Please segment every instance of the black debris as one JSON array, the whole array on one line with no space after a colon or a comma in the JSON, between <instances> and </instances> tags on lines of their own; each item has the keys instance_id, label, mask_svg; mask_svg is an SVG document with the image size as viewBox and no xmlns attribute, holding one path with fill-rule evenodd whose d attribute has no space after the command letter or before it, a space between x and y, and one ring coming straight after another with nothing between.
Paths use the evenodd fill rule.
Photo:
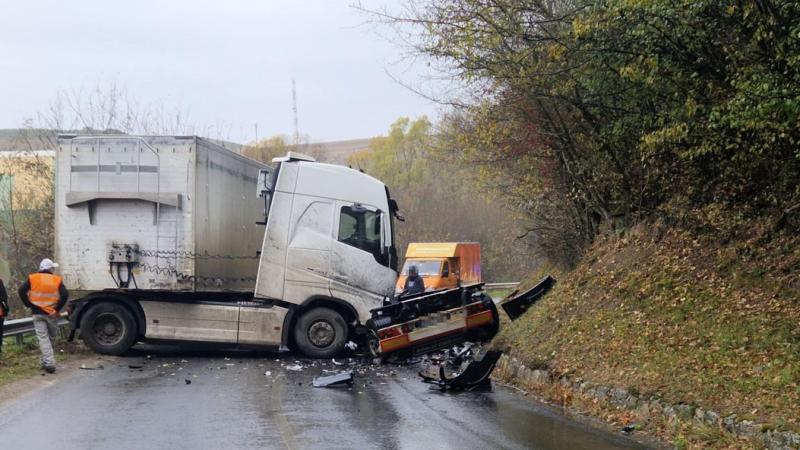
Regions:
<instances>
[{"instance_id":1,"label":"black debris","mask_svg":"<svg viewBox=\"0 0 800 450\"><path fill-rule=\"evenodd\" d=\"M354 379L353 370L348 370L334 375L318 377L314 378L313 383L313 387L321 387L352 386Z\"/></svg>"},{"instance_id":2,"label":"black debris","mask_svg":"<svg viewBox=\"0 0 800 450\"><path fill-rule=\"evenodd\" d=\"M501 351L490 350L485 352L477 351L471 345L466 348L454 348L439 358L431 358L433 363L427 372L420 370L419 375L423 380L423 382L435 385L442 391L453 390L471 391L477 389L487 389L491 387L491 381L490 376L502 354Z\"/></svg>"},{"instance_id":3,"label":"black debris","mask_svg":"<svg viewBox=\"0 0 800 450\"><path fill-rule=\"evenodd\" d=\"M551 290L557 281L552 276L548 275L541 280L535 286L519 294L516 290L500 302L500 305L504 310L512 321L524 314L530 307Z\"/></svg>"},{"instance_id":4,"label":"black debris","mask_svg":"<svg viewBox=\"0 0 800 450\"><path fill-rule=\"evenodd\" d=\"M192 382L191 380L187 379L184 380L186 385L190 385Z\"/></svg>"}]
</instances>

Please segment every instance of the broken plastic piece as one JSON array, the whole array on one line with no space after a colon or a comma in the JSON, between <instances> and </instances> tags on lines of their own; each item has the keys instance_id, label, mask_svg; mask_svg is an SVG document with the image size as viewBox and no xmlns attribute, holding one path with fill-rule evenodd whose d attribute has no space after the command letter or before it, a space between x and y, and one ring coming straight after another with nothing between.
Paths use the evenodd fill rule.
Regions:
<instances>
[{"instance_id":1,"label":"broken plastic piece","mask_svg":"<svg viewBox=\"0 0 800 450\"><path fill-rule=\"evenodd\" d=\"M535 303L548 292L552 289L556 281L552 276L548 275L541 280L533 287L522 293L513 292L499 303L512 321L515 320L523 314Z\"/></svg>"},{"instance_id":2,"label":"broken plastic piece","mask_svg":"<svg viewBox=\"0 0 800 450\"><path fill-rule=\"evenodd\" d=\"M452 378L447 378L444 366L439 365L439 379L421 373L420 371L419 376L423 378L423 382L436 385L441 391L452 390L464 390L469 391L481 387L487 387L491 386L490 376L503 352L501 351L491 350L486 352L480 360L476 359L471 362L462 373Z\"/></svg>"},{"instance_id":3,"label":"broken plastic piece","mask_svg":"<svg viewBox=\"0 0 800 450\"><path fill-rule=\"evenodd\" d=\"M334 375L317 377L313 379L313 387L323 387L346 386L352 386L354 380L353 371L345 371Z\"/></svg>"}]
</instances>

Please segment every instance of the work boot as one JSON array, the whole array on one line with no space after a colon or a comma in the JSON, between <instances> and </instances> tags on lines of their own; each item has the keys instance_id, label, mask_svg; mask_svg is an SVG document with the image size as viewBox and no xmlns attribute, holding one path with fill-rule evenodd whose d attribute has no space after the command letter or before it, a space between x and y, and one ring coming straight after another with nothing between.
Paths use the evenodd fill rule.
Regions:
<instances>
[{"instance_id":1,"label":"work boot","mask_svg":"<svg viewBox=\"0 0 800 450\"><path fill-rule=\"evenodd\" d=\"M56 372L56 367L54 366L45 366L44 369L48 374L52 374Z\"/></svg>"}]
</instances>

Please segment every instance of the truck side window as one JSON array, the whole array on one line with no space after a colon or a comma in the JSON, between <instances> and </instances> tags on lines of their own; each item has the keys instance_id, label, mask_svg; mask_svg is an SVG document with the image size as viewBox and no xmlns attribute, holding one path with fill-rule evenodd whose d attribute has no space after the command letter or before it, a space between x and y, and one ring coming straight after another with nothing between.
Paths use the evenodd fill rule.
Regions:
<instances>
[{"instance_id":1,"label":"truck side window","mask_svg":"<svg viewBox=\"0 0 800 450\"><path fill-rule=\"evenodd\" d=\"M443 265L442 276L445 277L449 277L450 273L449 268L449 261L445 261Z\"/></svg>"},{"instance_id":2,"label":"truck side window","mask_svg":"<svg viewBox=\"0 0 800 450\"><path fill-rule=\"evenodd\" d=\"M380 213L367 210L363 208L356 208L348 206L342 206L340 213L338 241L370 253L374 256L377 261L383 263L383 256L381 252L381 234Z\"/></svg>"}]
</instances>

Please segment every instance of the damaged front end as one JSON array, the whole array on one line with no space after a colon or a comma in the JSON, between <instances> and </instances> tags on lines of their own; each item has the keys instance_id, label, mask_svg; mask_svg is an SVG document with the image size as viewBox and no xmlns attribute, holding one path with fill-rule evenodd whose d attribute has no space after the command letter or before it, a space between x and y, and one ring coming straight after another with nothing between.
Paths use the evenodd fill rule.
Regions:
<instances>
[{"instance_id":1,"label":"damaged front end","mask_svg":"<svg viewBox=\"0 0 800 450\"><path fill-rule=\"evenodd\" d=\"M366 322L370 332L369 350L376 356L384 356L395 353L411 356L425 354L469 340L474 341L483 341L491 339L499 330L499 317L497 309L492 299L482 291L483 282L415 296L371 311L372 318Z\"/></svg>"}]
</instances>

